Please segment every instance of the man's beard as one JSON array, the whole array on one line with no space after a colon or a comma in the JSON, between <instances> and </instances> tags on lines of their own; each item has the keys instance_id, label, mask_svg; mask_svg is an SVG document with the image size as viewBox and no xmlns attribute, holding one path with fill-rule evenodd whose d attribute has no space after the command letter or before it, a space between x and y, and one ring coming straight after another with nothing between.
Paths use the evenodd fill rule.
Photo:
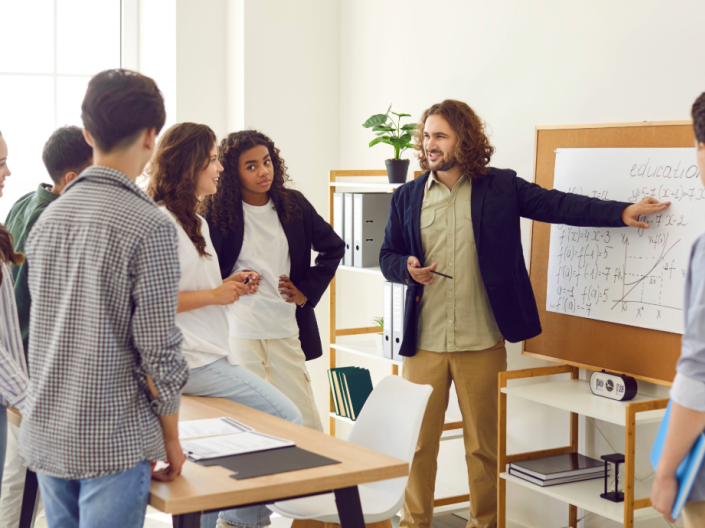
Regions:
<instances>
[{"instance_id":1,"label":"man's beard","mask_svg":"<svg viewBox=\"0 0 705 528\"><path fill-rule=\"evenodd\" d=\"M454 156L450 153L450 157L443 156L439 161L435 162L435 166L429 161L429 167L432 171L437 172L444 172L450 170L458 163Z\"/></svg>"}]
</instances>

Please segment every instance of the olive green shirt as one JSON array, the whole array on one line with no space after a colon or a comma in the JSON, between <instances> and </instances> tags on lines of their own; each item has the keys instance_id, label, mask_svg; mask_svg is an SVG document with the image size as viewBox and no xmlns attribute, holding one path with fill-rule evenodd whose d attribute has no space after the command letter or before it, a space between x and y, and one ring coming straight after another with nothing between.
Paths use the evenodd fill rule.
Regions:
<instances>
[{"instance_id":1,"label":"olive green shirt","mask_svg":"<svg viewBox=\"0 0 705 528\"><path fill-rule=\"evenodd\" d=\"M13 237L14 247L15 252L23 252L30 232L39 217L51 202L55 201L59 196L51 192L52 185L40 184L37 190L22 197L14 204L7 217L6 225ZM12 272L21 333L25 352L27 355L28 345L29 318L30 312L30 295L27 280L27 263L12 267Z\"/></svg>"},{"instance_id":2,"label":"olive green shirt","mask_svg":"<svg viewBox=\"0 0 705 528\"><path fill-rule=\"evenodd\" d=\"M456 278L452 280L436 275L433 284L426 286L421 299L417 348L427 351L440 352L474 351L486 349L496 344L502 337L492 311L480 271L471 218L471 200L472 184L467 175L463 175L451 191L431 173L426 188L420 216L421 238L424 250L424 267L438 262L437 271Z\"/></svg>"}]
</instances>

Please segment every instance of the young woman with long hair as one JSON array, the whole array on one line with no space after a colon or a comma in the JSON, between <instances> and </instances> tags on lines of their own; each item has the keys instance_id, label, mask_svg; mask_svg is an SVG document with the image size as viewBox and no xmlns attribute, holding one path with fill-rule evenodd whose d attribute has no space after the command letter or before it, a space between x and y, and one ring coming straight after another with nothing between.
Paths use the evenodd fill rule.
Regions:
<instances>
[{"instance_id":1,"label":"young woman with long hair","mask_svg":"<svg viewBox=\"0 0 705 528\"><path fill-rule=\"evenodd\" d=\"M0 224L0 402L3 407L16 407L21 410L24 404L29 386L28 381L28 371L22 341L11 273L9 264L18 265L24 262L24 255L14 252L12 237L4 226ZM2 197L5 179L11 175L7 162L8 150L6 142L0 132L0 197ZM0 407L0 480L1 482L5 458L7 435L7 424L6 411Z\"/></svg>"},{"instance_id":2,"label":"young woman with long hair","mask_svg":"<svg viewBox=\"0 0 705 528\"><path fill-rule=\"evenodd\" d=\"M148 171L149 176L148 193L174 222L178 235L178 250L181 273L176 321L184 337L182 351L190 367L189 379L183 391L187 395L215 397L223 397L273 415L301 424L301 414L287 397L239 364L237 352L231 350L228 340L229 332L225 307L256 292L258 275L254 273L237 273L221 278L219 260L210 238L208 224L196 212L202 198L216 192L222 167L218 161L216 137L209 126L191 123L181 123L171 127L162 136ZM219 512L217 527L233 525L254 528L268 525L271 513L264 505ZM211 528L216 523L215 514L203 515L201 526ZM249 276L252 284L243 284Z\"/></svg>"},{"instance_id":3,"label":"young woman with long hair","mask_svg":"<svg viewBox=\"0 0 705 528\"><path fill-rule=\"evenodd\" d=\"M303 415L304 425L322 431L322 423L312 392L310 378L305 361L322 356L322 347L314 309L333 277L344 253L344 243L301 193L286 187L290 180L284 160L271 139L260 132L250 130L231 133L221 143L218 156L223 168L217 192L205 198L201 209L209 224L214 247L220 262L221 278L252 269L260 275L258 292L230 305L228 310L232 351L238 352L243 365L278 388L295 403ZM311 265L311 250L318 251L315 264Z\"/></svg>"}]
</instances>

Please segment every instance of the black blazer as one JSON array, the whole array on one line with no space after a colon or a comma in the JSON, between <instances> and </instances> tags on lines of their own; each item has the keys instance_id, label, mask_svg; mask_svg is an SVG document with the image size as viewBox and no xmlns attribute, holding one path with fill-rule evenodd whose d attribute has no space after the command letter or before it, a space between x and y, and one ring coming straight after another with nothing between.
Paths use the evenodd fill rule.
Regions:
<instances>
[{"instance_id":1,"label":"black blazer","mask_svg":"<svg viewBox=\"0 0 705 528\"><path fill-rule=\"evenodd\" d=\"M487 174L472 184L471 215L481 274L498 327L504 338L513 343L534 337L541 333L538 310L524 260L521 240L520 217L551 223L560 223L574 226L625 227L620 216L629 203L602 200L546 189L517 177L513 170L491 168ZM412 279L407 269L407 259L412 254L424 265L424 254L420 231L420 214L426 185L429 174L425 174L399 188L393 194L388 222L380 255L380 265L385 278L393 282L408 284L401 356L412 356L416 354L419 302L423 294L423 286ZM457 274L463 273L461 269L456 269Z\"/></svg>"},{"instance_id":2,"label":"black blazer","mask_svg":"<svg viewBox=\"0 0 705 528\"><path fill-rule=\"evenodd\" d=\"M323 220L306 198L299 191L288 191L293 193L303 212L302 218L297 218L282 226L288 242L291 265L290 278L296 287L309 299L303 308L296 307L296 318L299 329L299 338L307 361L322 356L322 346L314 310L335 274L344 254L344 243L327 222ZM242 204L240 202L239 220L234 229L225 233L207 217L212 243L218 256L221 273L223 279L229 276L238 258L243 245L244 227ZM315 265L311 266L311 249L318 252Z\"/></svg>"}]
</instances>

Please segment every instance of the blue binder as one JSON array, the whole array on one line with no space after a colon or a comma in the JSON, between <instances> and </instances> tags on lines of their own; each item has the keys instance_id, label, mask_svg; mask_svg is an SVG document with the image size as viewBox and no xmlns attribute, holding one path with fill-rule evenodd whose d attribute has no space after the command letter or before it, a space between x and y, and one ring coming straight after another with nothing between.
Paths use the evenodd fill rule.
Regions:
<instances>
[{"instance_id":1,"label":"blue binder","mask_svg":"<svg viewBox=\"0 0 705 528\"><path fill-rule=\"evenodd\" d=\"M677 470L676 474L679 485L678 493L670 516L677 521L681 515L686 502L701 468L705 454L705 433L701 433L690 452L686 457ZM670 400L660 427L651 452L650 459L655 471L656 470L664 448L668 427L672 402Z\"/></svg>"}]
</instances>

